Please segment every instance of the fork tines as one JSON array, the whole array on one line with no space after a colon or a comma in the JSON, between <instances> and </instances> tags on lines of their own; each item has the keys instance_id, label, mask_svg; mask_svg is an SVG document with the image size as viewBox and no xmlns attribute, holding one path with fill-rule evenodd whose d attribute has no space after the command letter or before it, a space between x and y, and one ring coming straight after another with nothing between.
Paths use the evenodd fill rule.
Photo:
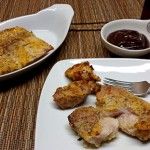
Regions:
<instances>
[{"instance_id":1,"label":"fork tines","mask_svg":"<svg viewBox=\"0 0 150 150\"><path fill-rule=\"evenodd\" d=\"M130 82L126 82L118 80L116 80L108 78L104 78L103 81L104 84L109 85L119 86L127 89L128 91L132 91L132 87L131 89L132 83Z\"/></svg>"}]
</instances>

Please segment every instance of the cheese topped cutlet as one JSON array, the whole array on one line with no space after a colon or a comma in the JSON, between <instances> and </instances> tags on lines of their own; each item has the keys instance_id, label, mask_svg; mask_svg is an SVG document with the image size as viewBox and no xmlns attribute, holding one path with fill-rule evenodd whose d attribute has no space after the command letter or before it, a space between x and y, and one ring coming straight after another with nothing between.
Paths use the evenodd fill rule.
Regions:
<instances>
[{"instance_id":1,"label":"cheese topped cutlet","mask_svg":"<svg viewBox=\"0 0 150 150\"><path fill-rule=\"evenodd\" d=\"M47 43L42 40L38 38L32 33L21 27L15 27L7 29L6 29L0 32L0 75L14 71L20 69L33 62L45 55L51 50L53 49L53 47Z\"/></svg>"}]
</instances>

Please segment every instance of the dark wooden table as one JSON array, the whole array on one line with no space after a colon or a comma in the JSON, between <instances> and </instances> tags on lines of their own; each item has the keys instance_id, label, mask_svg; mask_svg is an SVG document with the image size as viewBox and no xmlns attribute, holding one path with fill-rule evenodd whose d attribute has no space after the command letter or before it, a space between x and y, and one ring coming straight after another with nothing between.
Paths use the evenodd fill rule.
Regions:
<instances>
[{"instance_id":1,"label":"dark wooden table","mask_svg":"<svg viewBox=\"0 0 150 150\"><path fill-rule=\"evenodd\" d=\"M8 19L24 15L30 14L36 12L53 4L58 3L67 3L71 5L74 9L75 13L68 35L65 41L59 49L53 55L40 65L34 69L16 78L0 83L0 150L27 150L34 149L34 141L35 131L36 117L40 93L45 80L49 72L55 63L60 60L74 58L85 58L118 57L108 52L102 45L100 38L100 31L102 26L106 23L110 21L115 19L128 18L140 18L144 2L144 0L24 0L0 0L0 21L4 21ZM150 58L148 55L141 58Z\"/></svg>"}]
</instances>

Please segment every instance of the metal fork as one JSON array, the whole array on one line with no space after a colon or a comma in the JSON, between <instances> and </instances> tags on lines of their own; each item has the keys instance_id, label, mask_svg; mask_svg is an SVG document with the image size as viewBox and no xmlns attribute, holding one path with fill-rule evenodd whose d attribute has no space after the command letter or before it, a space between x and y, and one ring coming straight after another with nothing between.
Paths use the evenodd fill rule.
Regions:
<instances>
[{"instance_id":1,"label":"metal fork","mask_svg":"<svg viewBox=\"0 0 150 150\"><path fill-rule=\"evenodd\" d=\"M147 95L150 91L150 83L146 82L148 81L133 82L129 82L117 80L112 79L108 78L104 78L103 81L104 84L109 85L119 86L124 88L131 92L135 95L139 96L143 96L142 97Z\"/></svg>"}]
</instances>

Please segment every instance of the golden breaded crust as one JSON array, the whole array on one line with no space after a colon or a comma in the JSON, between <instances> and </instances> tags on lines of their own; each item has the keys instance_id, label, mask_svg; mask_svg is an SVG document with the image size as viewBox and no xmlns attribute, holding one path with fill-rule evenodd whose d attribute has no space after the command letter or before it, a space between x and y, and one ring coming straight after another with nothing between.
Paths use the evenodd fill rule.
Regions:
<instances>
[{"instance_id":1,"label":"golden breaded crust","mask_svg":"<svg viewBox=\"0 0 150 150\"><path fill-rule=\"evenodd\" d=\"M31 32L30 32L23 28L19 27L16 27L12 28L6 29L0 32L0 75L20 69L33 62L45 55L51 50L53 49L53 47L42 40L38 38Z\"/></svg>"},{"instance_id":2,"label":"golden breaded crust","mask_svg":"<svg viewBox=\"0 0 150 150\"><path fill-rule=\"evenodd\" d=\"M65 71L65 76L69 78L69 79L73 81L82 80L86 80L90 81L92 80L96 81L100 81L100 77L99 77L96 75L95 75L93 71L94 71L93 67L90 65L88 61L84 62L81 62L83 63L76 64Z\"/></svg>"},{"instance_id":3,"label":"golden breaded crust","mask_svg":"<svg viewBox=\"0 0 150 150\"><path fill-rule=\"evenodd\" d=\"M69 122L71 127L83 138L87 140L92 136L94 136L98 135L101 130L101 128L99 124L100 115L98 109L93 108L95 107L89 106L91 107L85 107L79 108L72 112L68 117Z\"/></svg>"},{"instance_id":4,"label":"golden breaded crust","mask_svg":"<svg viewBox=\"0 0 150 150\"><path fill-rule=\"evenodd\" d=\"M145 141L150 140L150 114L149 116L146 116L144 115L140 117L138 122L136 123L134 127L136 128L136 132L135 133L138 138L143 141Z\"/></svg>"},{"instance_id":5,"label":"golden breaded crust","mask_svg":"<svg viewBox=\"0 0 150 150\"><path fill-rule=\"evenodd\" d=\"M87 107L82 107L75 110L68 116L69 123L73 130L87 142L97 147L99 147L103 142L112 140L114 138L117 136L118 129L119 123L118 125L118 120L113 118L107 117L102 117L98 109L95 108L91 106Z\"/></svg>"},{"instance_id":6,"label":"golden breaded crust","mask_svg":"<svg viewBox=\"0 0 150 150\"><path fill-rule=\"evenodd\" d=\"M79 81L75 81L66 86L62 87L59 87L56 91L53 96L54 98L54 100L58 106L62 109L72 108L79 105L79 104L83 103L88 94L93 94L99 91L101 86L97 83L93 81L88 81L83 80Z\"/></svg>"},{"instance_id":7,"label":"golden breaded crust","mask_svg":"<svg viewBox=\"0 0 150 150\"><path fill-rule=\"evenodd\" d=\"M150 103L149 103L134 95L126 90L119 87L109 86L103 86L101 89L101 91L97 93L97 107L99 108L100 112L102 112L105 114L117 114L119 117L118 116L119 124L119 128L124 132L134 137L136 137L140 140L142 141L146 141L150 140ZM120 112L121 112L120 115L119 112ZM118 112L118 114L116 113L117 112Z\"/></svg>"},{"instance_id":8,"label":"golden breaded crust","mask_svg":"<svg viewBox=\"0 0 150 150\"><path fill-rule=\"evenodd\" d=\"M150 103L147 102L136 96L124 89L119 87L109 86L103 86L101 89L101 91L97 93L96 98L97 96L97 101L96 105L102 110L107 112L115 110L128 109L135 113L136 115L141 116L143 114L150 114Z\"/></svg>"},{"instance_id":9,"label":"golden breaded crust","mask_svg":"<svg viewBox=\"0 0 150 150\"><path fill-rule=\"evenodd\" d=\"M80 89L81 88L69 88L66 86L67 87L62 87L58 88L53 96L55 103L62 109L66 109L75 107L84 102L85 98L86 98L87 94L82 92Z\"/></svg>"}]
</instances>

